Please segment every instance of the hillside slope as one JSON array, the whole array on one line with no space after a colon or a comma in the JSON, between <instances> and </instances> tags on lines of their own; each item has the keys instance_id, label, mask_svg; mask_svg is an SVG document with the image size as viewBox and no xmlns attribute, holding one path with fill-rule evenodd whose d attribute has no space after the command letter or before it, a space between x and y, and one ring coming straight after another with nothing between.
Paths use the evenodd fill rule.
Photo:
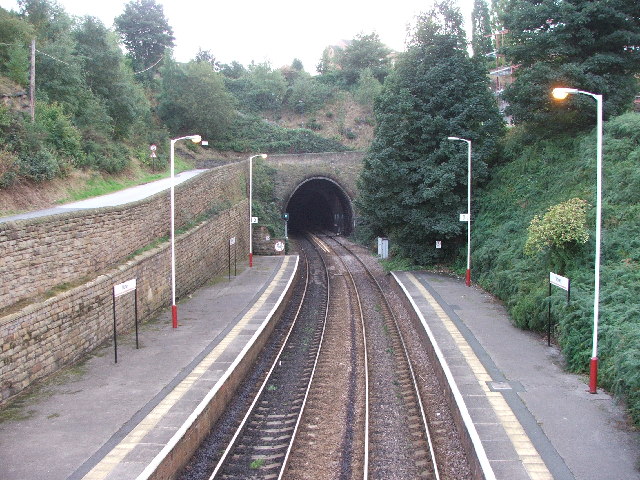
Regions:
<instances>
[{"instance_id":1,"label":"hillside slope","mask_svg":"<svg viewBox=\"0 0 640 480\"><path fill-rule=\"evenodd\" d=\"M526 144L526 139L515 129L507 140L504 156L511 161L494 170L491 182L476 195L475 204L480 206L474 223L472 271L480 284L506 302L514 321L518 326L542 331L546 330L549 271L569 277L571 281L571 303L567 305L565 296L556 292L551 297L555 325L554 331L570 369L579 372L587 372L591 355L593 323L595 196L596 173L595 133ZM599 344L599 385L627 398L630 411L636 423L640 423L640 171L640 114L629 113L606 122L605 129L603 171L602 245ZM529 225L534 215L542 216L548 208L576 197L589 203L587 221L591 235L585 245L573 244L563 249L550 249L529 257L523 251Z\"/></svg>"}]
</instances>

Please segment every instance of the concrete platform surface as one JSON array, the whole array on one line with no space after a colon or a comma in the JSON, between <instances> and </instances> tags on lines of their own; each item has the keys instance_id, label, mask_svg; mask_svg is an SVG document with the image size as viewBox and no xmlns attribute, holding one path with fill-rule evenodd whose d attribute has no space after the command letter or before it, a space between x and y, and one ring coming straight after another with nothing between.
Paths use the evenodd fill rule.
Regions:
<instances>
[{"instance_id":1,"label":"concrete platform surface","mask_svg":"<svg viewBox=\"0 0 640 480\"><path fill-rule=\"evenodd\" d=\"M394 276L421 315L427 329L431 331L458 389L492 474L498 479L615 480L640 480L640 434L631 428L623 407L604 391L593 394L588 393L588 378L566 372L562 367L562 357L556 346L547 347L546 337L512 327L505 308L490 295L476 287L466 287L464 281L450 277L420 272L393 272Z\"/></svg>"},{"instance_id":2,"label":"concrete platform surface","mask_svg":"<svg viewBox=\"0 0 640 480\"><path fill-rule=\"evenodd\" d=\"M80 364L63 370L12 405L0 411L0 480L115 479L121 480L137 478L161 453L207 394L215 393L225 375L276 305L293 278L297 264L297 256L282 257L254 257L254 267L239 272L237 277L221 277L214 283L200 289L178 305L178 328L173 329L170 308L156 319L143 325L139 332L140 349L135 349L135 334L131 332L118 335L118 362L114 363L113 341L108 342Z\"/></svg>"}]
</instances>

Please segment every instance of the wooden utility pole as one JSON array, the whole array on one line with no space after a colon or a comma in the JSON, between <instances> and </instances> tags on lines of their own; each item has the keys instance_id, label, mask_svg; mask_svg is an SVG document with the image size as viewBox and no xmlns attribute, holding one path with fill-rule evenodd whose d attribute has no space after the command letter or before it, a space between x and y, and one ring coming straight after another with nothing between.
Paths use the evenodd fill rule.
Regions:
<instances>
[{"instance_id":1,"label":"wooden utility pole","mask_svg":"<svg viewBox=\"0 0 640 480\"><path fill-rule=\"evenodd\" d=\"M31 56L30 79L30 110L32 124L35 120L35 52L35 36L31 43Z\"/></svg>"}]
</instances>

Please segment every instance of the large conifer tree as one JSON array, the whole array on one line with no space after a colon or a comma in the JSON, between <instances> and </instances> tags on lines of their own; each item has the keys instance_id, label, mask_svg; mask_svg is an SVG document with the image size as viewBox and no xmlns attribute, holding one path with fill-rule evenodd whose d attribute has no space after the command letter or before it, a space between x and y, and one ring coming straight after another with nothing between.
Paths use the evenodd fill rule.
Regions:
<instances>
[{"instance_id":1,"label":"large conifer tree","mask_svg":"<svg viewBox=\"0 0 640 480\"><path fill-rule=\"evenodd\" d=\"M559 105L551 100L550 91L554 86L568 86L603 95L605 115L616 115L631 107L633 96L638 92L638 82L634 76L640 72L640 2L631 0L509 0L503 13L503 23L509 31L510 41L505 49L508 60L518 65L516 81L506 90L505 97L510 106L508 111L518 123L525 122L543 132L561 131L593 126L595 122L595 110L592 99L574 95L567 104Z\"/></svg>"},{"instance_id":2,"label":"large conifer tree","mask_svg":"<svg viewBox=\"0 0 640 480\"><path fill-rule=\"evenodd\" d=\"M375 139L365 162L359 185L359 209L375 235L387 235L402 254L422 263L429 263L441 257L454 255L466 239L464 225L459 220L459 214L466 211L467 189L467 150L456 142L448 141L447 136L458 136L473 140L473 168L474 184L487 177L487 165L495 152L497 137L501 134L503 125L495 100L488 87L488 79L481 65L468 57L460 12L447 1L439 3L430 13L419 17L407 52L401 57L395 70L387 79L375 107L377 127ZM443 240L443 249L435 249L435 240Z\"/></svg>"}]
</instances>

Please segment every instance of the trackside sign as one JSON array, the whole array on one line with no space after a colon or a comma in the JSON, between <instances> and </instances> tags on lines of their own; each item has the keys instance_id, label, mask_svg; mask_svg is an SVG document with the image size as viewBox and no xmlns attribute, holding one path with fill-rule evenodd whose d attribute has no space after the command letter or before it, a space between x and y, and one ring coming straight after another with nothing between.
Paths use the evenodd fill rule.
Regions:
<instances>
[{"instance_id":1,"label":"trackside sign","mask_svg":"<svg viewBox=\"0 0 640 480\"><path fill-rule=\"evenodd\" d=\"M550 283L564 290L569 291L570 281L568 278L556 274L552 272L550 272Z\"/></svg>"},{"instance_id":2,"label":"trackside sign","mask_svg":"<svg viewBox=\"0 0 640 480\"><path fill-rule=\"evenodd\" d=\"M126 282L120 284L114 285L113 289L114 297L118 297L125 294L135 290L136 288L136 279L133 279Z\"/></svg>"}]
</instances>

